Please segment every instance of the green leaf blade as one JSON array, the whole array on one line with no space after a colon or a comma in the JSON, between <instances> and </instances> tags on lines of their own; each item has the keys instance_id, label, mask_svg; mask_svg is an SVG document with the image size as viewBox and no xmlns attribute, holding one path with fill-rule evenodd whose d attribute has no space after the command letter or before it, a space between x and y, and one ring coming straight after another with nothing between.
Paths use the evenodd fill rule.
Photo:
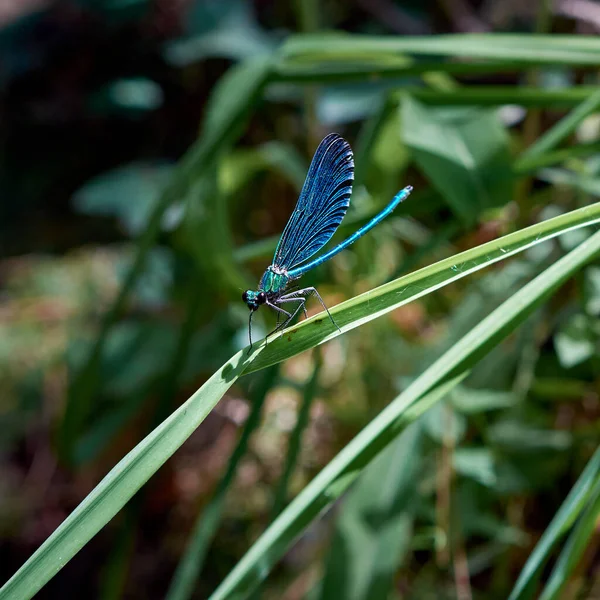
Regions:
<instances>
[{"instance_id":1,"label":"green leaf blade","mask_svg":"<svg viewBox=\"0 0 600 600\"><path fill-rule=\"evenodd\" d=\"M245 368L247 359L241 350L220 369L185 403L123 458L53 533L21 568L0 590L0 599L31 598L52 577L113 517L134 494L182 444L204 419Z\"/></svg>"},{"instance_id":2,"label":"green leaf blade","mask_svg":"<svg viewBox=\"0 0 600 600\"><path fill-rule=\"evenodd\" d=\"M343 332L349 331L448 284L495 263L568 231L600 222L600 202L585 207L534 225L463 252L416 271L331 308L330 312ZM270 338L262 354L247 367L249 373L293 356L339 335L338 331L324 313L320 313Z\"/></svg>"}]
</instances>

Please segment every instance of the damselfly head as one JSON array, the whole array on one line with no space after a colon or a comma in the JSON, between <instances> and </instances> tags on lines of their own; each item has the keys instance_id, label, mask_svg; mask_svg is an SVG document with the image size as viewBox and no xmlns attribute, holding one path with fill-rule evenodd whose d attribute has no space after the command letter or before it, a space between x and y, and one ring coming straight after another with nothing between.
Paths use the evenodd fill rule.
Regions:
<instances>
[{"instance_id":1,"label":"damselfly head","mask_svg":"<svg viewBox=\"0 0 600 600\"><path fill-rule=\"evenodd\" d=\"M242 295L243 302L247 304L249 310L254 311L258 309L260 305L265 304L267 298L265 292L261 291L259 292L251 290L246 290Z\"/></svg>"}]
</instances>

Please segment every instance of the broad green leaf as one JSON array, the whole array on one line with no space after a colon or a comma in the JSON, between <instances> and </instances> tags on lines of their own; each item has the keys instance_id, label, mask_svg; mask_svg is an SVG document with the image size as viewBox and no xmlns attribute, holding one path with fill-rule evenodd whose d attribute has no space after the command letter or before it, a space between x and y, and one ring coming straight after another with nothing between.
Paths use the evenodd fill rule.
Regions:
<instances>
[{"instance_id":1,"label":"broad green leaf","mask_svg":"<svg viewBox=\"0 0 600 600\"><path fill-rule=\"evenodd\" d=\"M466 224L473 224L482 210L503 205L512 198L513 184L512 169L508 146L508 136L495 113L467 110L457 112L441 111L426 107L407 95L402 102L402 134L405 144L411 149L414 159L438 192L446 201L455 214Z\"/></svg>"},{"instance_id":2,"label":"broad green leaf","mask_svg":"<svg viewBox=\"0 0 600 600\"><path fill-rule=\"evenodd\" d=\"M495 470L495 462L492 452L486 447L478 448L464 447L456 449L453 455L453 465L456 472L461 475L472 479L486 486L493 487L496 482L497 478Z\"/></svg>"},{"instance_id":3,"label":"broad green leaf","mask_svg":"<svg viewBox=\"0 0 600 600\"><path fill-rule=\"evenodd\" d=\"M95 177L83 185L73 196L73 203L76 210L87 215L113 216L118 218L129 235L137 235L146 228L151 215L166 184L174 169L172 165L161 163L142 163L138 162L116 169ZM163 229L168 223L163 219L162 223Z\"/></svg>"},{"instance_id":4,"label":"broad green leaf","mask_svg":"<svg viewBox=\"0 0 600 600\"><path fill-rule=\"evenodd\" d=\"M211 600L227 600L245 598L267 574L289 546L312 520L350 486L369 462L404 429L403 422L407 414L422 409L421 397L450 377L462 374L510 333L543 303L559 286L591 260L600 254L600 231L559 260L514 295L485 319L433 364L372 421L328 464L253 545L212 595Z\"/></svg>"},{"instance_id":5,"label":"broad green leaf","mask_svg":"<svg viewBox=\"0 0 600 600\"><path fill-rule=\"evenodd\" d=\"M554 337L554 344L558 358L562 366L567 369L579 364L589 359L600 350L597 346L596 338L598 337L595 333L590 318L582 314L575 315L566 323L560 329Z\"/></svg>"},{"instance_id":6,"label":"broad green leaf","mask_svg":"<svg viewBox=\"0 0 600 600\"><path fill-rule=\"evenodd\" d=\"M422 418L423 428L432 439L439 444L450 443L454 446L458 444L463 438L465 434L467 426L466 418L461 414L455 411L450 403L439 403L435 406Z\"/></svg>"}]
</instances>

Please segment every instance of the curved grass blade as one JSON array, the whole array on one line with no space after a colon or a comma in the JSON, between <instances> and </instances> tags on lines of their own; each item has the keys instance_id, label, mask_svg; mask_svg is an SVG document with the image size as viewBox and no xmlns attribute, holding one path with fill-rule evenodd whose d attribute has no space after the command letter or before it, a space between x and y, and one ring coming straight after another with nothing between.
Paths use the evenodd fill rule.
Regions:
<instances>
[{"instance_id":1,"label":"curved grass blade","mask_svg":"<svg viewBox=\"0 0 600 600\"><path fill-rule=\"evenodd\" d=\"M541 595L539 600L554 600L560 597L562 592L572 576L587 547L591 537L595 534L600 511L600 478L597 477L587 505L579 521L571 533L555 565L551 575Z\"/></svg>"},{"instance_id":2,"label":"curved grass blade","mask_svg":"<svg viewBox=\"0 0 600 600\"><path fill-rule=\"evenodd\" d=\"M497 114L489 110L473 110L458 117L455 113L450 119L439 110L423 105L406 94L401 103L403 129L402 136L405 144L410 148L413 159L456 216L468 226L473 225L482 210L504 205L513 195L514 181L509 150L509 137Z\"/></svg>"},{"instance_id":3,"label":"curved grass blade","mask_svg":"<svg viewBox=\"0 0 600 600\"><path fill-rule=\"evenodd\" d=\"M307 82L328 81L363 81L372 76L393 77L436 71L447 73L472 73L500 71L521 71L534 66L549 65L598 66L600 53L600 39L591 36L504 34L462 34L414 37L319 34L291 36L283 46L274 76L279 81Z\"/></svg>"},{"instance_id":4,"label":"curved grass blade","mask_svg":"<svg viewBox=\"0 0 600 600\"><path fill-rule=\"evenodd\" d=\"M552 150L557 146L569 135L573 132L582 121L597 110L600 105L600 89L596 89L593 93L550 129L537 139L535 143L525 150L519 158L517 165L536 159Z\"/></svg>"},{"instance_id":5,"label":"curved grass blade","mask_svg":"<svg viewBox=\"0 0 600 600\"><path fill-rule=\"evenodd\" d=\"M389 598L393 584L394 574L409 552L414 519L418 503L418 489L415 483L423 472L424 462L425 431L418 421L409 426L383 451L371 463L345 498L340 511L335 520L335 530L328 553L319 600L362 600L370 598Z\"/></svg>"},{"instance_id":6,"label":"curved grass blade","mask_svg":"<svg viewBox=\"0 0 600 600\"><path fill-rule=\"evenodd\" d=\"M548 240L570 230L600 222L600 202L542 222L445 259L362 294L331 308L330 312L343 333L349 331L432 291L515 254L543 241ZM286 359L335 337L341 334L323 314L319 313L311 318L270 337L263 353L248 366L248 373Z\"/></svg>"},{"instance_id":7,"label":"curved grass blade","mask_svg":"<svg viewBox=\"0 0 600 600\"><path fill-rule=\"evenodd\" d=\"M125 307L129 296L145 265L147 255L159 234L164 213L174 202L183 198L193 184L214 168L214 159L237 138L252 107L258 100L271 73L271 62L266 59L257 59L238 65L225 75L215 89L208 106L203 133L182 159L171 182L166 188L157 203L144 232L139 236L135 257L116 298L104 316L100 330L85 364L75 376L70 388L59 440L59 448L63 458L69 462L73 457L73 444L78 438L80 426L85 420L89 412L93 395L100 382L100 365L102 352L111 328Z\"/></svg>"},{"instance_id":8,"label":"curved grass blade","mask_svg":"<svg viewBox=\"0 0 600 600\"><path fill-rule=\"evenodd\" d=\"M199 516L191 533L190 540L184 554L180 560L166 596L166 600L186 600L192 596L195 584L201 571L207 551L219 525L226 495L237 472L241 459L245 456L250 438L255 429L259 425L265 398L276 382L279 370L277 365L266 371L251 396L251 412L245 424L235 449L228 462L227 469L208 505L204 508Z\"/></svg>"},{"instance_id":9,"label":"curved grass blade","mask_svg":"<svg viewBox=\"0 0 600 600\"><path fill-rule=\"evenodd\" d=\"M70 560L104 525L110 521L125 504L195 430L244 370L250 360L244 351L239 351L195 393L121 460L53 533L21 568L0 590L0 598L13 600L30 598Z\"/></svg>"},{"instance_id":10,"label":"curved grass blade","mask_svg":"<svg viewBox=\"0 0 600 600\"><path fill-rule=\"evenodd\" d=\"M184 404L122 459L9 581L0 590L0 599L18 600L31 597L73 557L124 505L131 497L172 454L181 446L239 376L275 364L338 335L337 330L331 331L329 319L317 315L269 340L268 345L258 344L250 355L244 350L240 351L220 369ZM600 222L600 202L554 218L434 264L341 304L331 310L344 332L372 320L404 304L487 266L570 230Z\"/></svg>"},{"instance_id":11,"label":"curved grass blade","mask_svg":"<svg viewBox=\"0 0 600 600\"><path fill-rule=\"evenodd\" d=\"M508 600L526 600L533 597L535 592L535 585L541 571L549 557L551 551L572 526L588 502L594 486L600 479L600 447L595 452L561 506L535 547L522 570Z\"/></svg>"},{"instance_id":12,"label":"curved grass blade","mask_svg":"<svg viewBox=\"0 0 600 600\"><path fill-rule=\"evenodd\" d=\"M266 576L275 563L309 523L338 498L358 476L366 465L404 429L406 415L410 410L417 411L421 408L421 398L433 389L439 389L452 377L460 376L517 327L563 283L583 266L600 253L600 232L597 232L533 280L493 312L458 342L419 377L351 441L315 478L253 545L214 593L210 600L228 600L245 598Z\"/></svg>"}]
</instances>

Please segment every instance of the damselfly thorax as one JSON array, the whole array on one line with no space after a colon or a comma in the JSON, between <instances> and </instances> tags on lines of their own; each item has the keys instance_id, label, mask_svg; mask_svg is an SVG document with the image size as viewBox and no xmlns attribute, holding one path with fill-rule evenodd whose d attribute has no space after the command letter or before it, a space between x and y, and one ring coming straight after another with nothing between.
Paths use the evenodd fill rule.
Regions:
<instances>
[{"instance_id":1,"label":"damselfly thorax","mask_svg":"<svg viewBox=\"0 0 600 600\"><path fill-rule=\"evenodd\" d=\"M275 265L270 265L264 273L260 281L259 287L260 291L264 291L267 295L274 294L281 294L285 289L292 278L291 278L286 270Z\"/></svg>"}]
</instances>

